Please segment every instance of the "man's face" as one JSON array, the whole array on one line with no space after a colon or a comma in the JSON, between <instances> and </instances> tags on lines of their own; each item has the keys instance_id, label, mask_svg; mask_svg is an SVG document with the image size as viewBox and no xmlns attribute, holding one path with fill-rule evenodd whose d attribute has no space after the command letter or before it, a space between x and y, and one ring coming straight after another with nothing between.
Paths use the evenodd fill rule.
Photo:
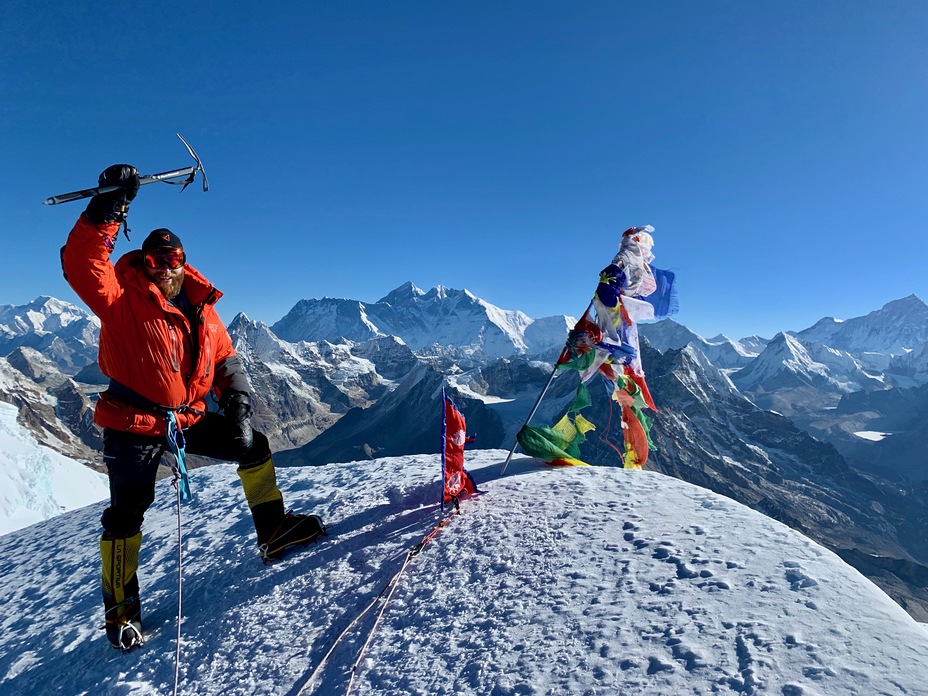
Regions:
<instances>
[{"instance_id":1,"label":"man's face","mask_svg":"<svg viewBox=\"0 0 928 696\"><path fill-rule=\"evenodd\" d=\"M184 258L182 250L174 249L170 250L158 250L145 252L143 266L147 277L158 287L166 299L170 300L177 296L182 287L184 278Z\"/></svg>"}]
</instances>

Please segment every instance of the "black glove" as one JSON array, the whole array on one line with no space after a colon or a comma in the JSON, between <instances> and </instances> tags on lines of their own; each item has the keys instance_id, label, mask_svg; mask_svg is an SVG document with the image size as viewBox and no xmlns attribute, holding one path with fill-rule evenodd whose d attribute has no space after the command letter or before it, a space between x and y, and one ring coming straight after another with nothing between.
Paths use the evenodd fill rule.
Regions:
<instances>
[{"instance_id":1,"label":"black glove","mask_svg":"<svg viewBox=\"0 0 928 696\"><path fill-rule=\"evenodd\" d=\"M253 434L250 419L252 413L249 394L237 392L222 401L224 414L231 425L233 444L243 453L250 449L253 443Z\"/></svg>"},{"instance_id":2,"label":"black glove","mask_svg":"<svg viewBox=\"0 0 928 696\"><path fill-rule=\"evenodd\" d=\"M137 169L131 165L117 164L109 167L100 174L98 181L99 187L120 186L118 190L96 195L90 201L85 212L89 220L97 225L108 222L124 222L128 212L129 205L136 196L140 187L140 179Z\"/></svg>"}]
</instances>

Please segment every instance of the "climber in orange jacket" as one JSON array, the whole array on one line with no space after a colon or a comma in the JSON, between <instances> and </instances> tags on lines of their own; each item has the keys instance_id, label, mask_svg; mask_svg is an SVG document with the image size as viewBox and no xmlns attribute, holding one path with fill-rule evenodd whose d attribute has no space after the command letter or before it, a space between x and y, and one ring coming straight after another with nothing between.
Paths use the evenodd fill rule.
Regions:
<instances>
[{"instance_id":1,"label":"climber in orange jacket","mask_svg":"<svg viewBox=\"0 0 928 696\"><path fill-rule=\"evenodd\" d=\"M111 500L101 519L104 530L100 542L107 635L114 647L129 650L142 642L137 570L143 515L154 500L156 474L162 454L168 449L168 415L172 414L186 441L186 452L239 463L238 472L253 519L261 555L268 562L294 543L305 543L325 532L319 517L285 512L267 438L251 427L251 389L241 362L214 307L222 294L188 263L179 236L164 228L152 231L139 249L126 253L114 265L110 259L130 204L139 190L139 172L130 165L112 165L99 176L100 187L117 186L116 190L94 196L70 233L60 257L67 282L100 320L99 366L111 382L96 404L93 421L103 428L104 458L110 481ZM223 414L208 411L206 397L212 390Z\"/></svg>"}]
</instances>

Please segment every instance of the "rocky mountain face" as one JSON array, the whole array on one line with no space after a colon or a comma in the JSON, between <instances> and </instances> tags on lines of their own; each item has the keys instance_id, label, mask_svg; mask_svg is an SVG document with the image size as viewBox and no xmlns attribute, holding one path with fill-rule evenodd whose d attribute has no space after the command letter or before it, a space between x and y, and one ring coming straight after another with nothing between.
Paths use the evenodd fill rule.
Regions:
<instances>
[{"instance_id":1,"label":"rocky mountain face","mask_svg":"<svg viewBox=\"0 0 928 696\"><path fill-rule=\"evenodd\" d=\"M724 336L705 339L672 320L641 326L648 380L660 411L652 432L657 448L648 466L727 495L786 523L835 550L879 584L914 615L928 621L926 499L928 495L928 427L928 307L912 295L855 320L824 319L807 330L734 340ZM307 465L436 451L440 430L440 393L444 387L465 414L475 447L508 449L551 374L552 364L574 320L566 316L532 319L519 312L499 309L467 292L438 287L424 293L409 282L373 304L343 299L302 300L273 327L238 315L228 327L255 389L255 425L269 436L280 465ZM92 423L91 402L106 380L94 366L99 323L83 310L51 298L39 298L28 306L0 308L0 399L18 405L21 419L43 443L79 460L98 463L99 433ZM577 376L569 372L554 379L533 420L553 424L573 398ZM583 451L590 462L618 464L614 446L622 440L620 427L590 435ZM604 390L591 389L594 411L605 416L610 406Z\"/></svg>"},{"instance_id":2,"label":"rocky mountain face","mask_svg":"<svg viewBox=\"0 0 928 696\"><path fill-rule=\"evenodd\" d=\"M38 442L99 471L103 471L102 462L95 450L103 445L99 431L93 426L91 401L74 381L56 369L53 364L33 349L20 347L8 358L0 358L0 400L18 408L17 421L33 433Z\"/></svg>"},{"instance_id":3,"label":"rocky mountain face","mask_svg":"<svg viewBox=\"0 0 928 696\"><path fill-rule=\"evenodd\" d=\"M876 470L889 479L908 480L928 486L928 383L917 387L889 389L876 392L857 392L846 395L837 405L828 421L837 423L829 437L850 461L863 470Z\"/></svg>"},{"instance_id":4,"label":"rocky mountain face","mask_svg":"<svg viewBox=\"0 0 928 696\"><path fill-rule=\"evenodd\" d=\"M354 408L324 433L302 447L279 455L278 460L287 465L310 465L331 462L343 462L406 454L434 453L441 430L441 410L435 405L441 403L441 388L466 412L468 432L475 437L476 446L485 449L511 446L521 422L550 375L552 366L518 358L498 360L465 373L453 369L444 371L434 364L421 364L407 375L394 390L368 409ZM573 393L577 384L566 379L556 383L544 413L553 413L552 407L560 409L566 392Z\"/></svg>"},{"instance_id":5,"label":"rocky mountain face","mask_svg":"<svg viewBox=\"0 0 928 696\"><path fill-rule=\"evenodd\" d=\"M242 359L254 388L255 427L267 434L275 451L300 447L323 433L352 409L365 409L395 389L398 380L404 379L419 363L415 355L402 341L392 336L374 336L360 342L299 341L291 343L280 339L264 323L252 321L240 314L229 326L233 344Z\"/></svg>"},{"instance_id":6,"label":"rocky mountain face","mask_svg":"<svg viewBox=\"0 0 928 696\"><path fill-rule=\"evenodd\" d=\"M648 324L644 324L639 327L639 334L647 340L650 345L659 351L678 350L693 344L716 366L723 369L735 369L742 368L750 364L768 344L768 340L757 337L735 341L723 335L710 339L703 338L671 319Z\"/></svg>"},{"instance_id":7,"label":"rocky mountain face","mask_svg":"<svg viewBox=\"0 0 928 696\"><path fill-rule=\"evenodd\" d=\"M845 321L826 319L784 339L805 350L813 364L796 359L797 349L792 356L768 353L774 344L784 342L774 339L757 360L732 377L740 389L760 406L782 412L816 437L835 446L861 471L871 470L875 463L886 473L918 481L924 480L928 470L924 452L917 444L924 441L925 421L917 418L928 409L927 393L918 388L928 384L928 305L914 295L886 304L882 309ZM780 376L763 383L755 375L780 369Z\"/></svg>"},{"instance_id":8,"label":"rocky mountain face","mask_svg":"<svg viewBox=\"0 0 928 696\"><path fill-rule=\"evenodd\" d=\"M40 297L27 305L0 305L0 365L0 400L18 407L18 422L32 431L39 443L50 447L97 470L102 470L102 463L96 451L102 444L101 432L92 424L92 401L83 383L77 381L80 370L95 361L99 336L99 322L93 315L72 304L49 297Z\"/></svg>"},{"instance_id":9,"label":"rocky mountain face","mask_svg":"<svg viewBox=\"0 0 928 696\"><path fill-rule=\"evenodd\" d=\"M705 354L713 364L727 372L739 390L759 406L785 415L815 437L833 445L861 472L877 468L885 475L920 482L928 479L928 462L925 454L928 435L924 414L928 408L928 394L921 388L928 384L928 305L912 294L863 316L843 321L829 317L802 331L781 333L769 340L752 337L732 342L738 354L754 355L740 364L719 353L720 340L726 338L707 340L668 320L644 327L640 331L659 351L691 345Z\"/></svg>"}]
</instances>

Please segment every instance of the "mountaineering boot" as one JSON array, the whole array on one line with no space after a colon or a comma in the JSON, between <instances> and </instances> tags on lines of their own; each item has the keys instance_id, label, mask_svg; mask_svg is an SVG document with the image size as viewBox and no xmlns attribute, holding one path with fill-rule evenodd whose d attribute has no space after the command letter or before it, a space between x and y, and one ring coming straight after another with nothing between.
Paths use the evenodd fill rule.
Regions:
<instances>
[{"instance_id":1,"label":"mountaineering boot","mask_svg":"<svg viewBox=\"0 0 928 696\"><path fill-rule=\"evenodd\" d=\"M239 466L237 472L241 480L248 505L252 513L259 544L263 543L273 534L284 515L284 507L282 495L277 485L276 474L271 457L269 455L255 464Z\"/></svg>"},{"instance_id":2,"label":"mountaineering boot","mask_svg":"<svg viewBox=\"0 0 928 696\"><path fill-rule=\"evenodd\" d=\"M325 535L325 527L320 518L314 515L300 515L285 511L282 495L277 486L275 471L271 457L269 456L255 465L244 467L240 466L238 471L253 519L258 539L260 554L265 562L279 556L287 547L302 543L304 545L321 535Z\"/></svg>"},{"instance_id":3,"label":"mountaineering boot","mask_svg":"<svg viewBox=\"0 0 928 696\"><path fill-rule=\"evenodd\" d=\"M142 644L142 634L138 580L137 573L139 551L142 537L141 532L126 538L115 538L109 532L105 532L100 538L100 549L102 565L102 589L105 611L105 626L107 637L114 648L127 651Z\"/></svg>"},{"instance_id":4,"label":"mountaineering boot","mask_svg":"<svg viewBox=\"0 0 928 696\"><path fill-rule=\"evenodd\" d=\"M259 549L261 557L265 563L276 559L283 555L284 551L288 548L298 544L305 546L319 537L326 535L326 528L321 519L316 515L306 515L298 514L288 511L284 516L274 533L265 541L259 543Z\"/></svg>"}]
</instances>

